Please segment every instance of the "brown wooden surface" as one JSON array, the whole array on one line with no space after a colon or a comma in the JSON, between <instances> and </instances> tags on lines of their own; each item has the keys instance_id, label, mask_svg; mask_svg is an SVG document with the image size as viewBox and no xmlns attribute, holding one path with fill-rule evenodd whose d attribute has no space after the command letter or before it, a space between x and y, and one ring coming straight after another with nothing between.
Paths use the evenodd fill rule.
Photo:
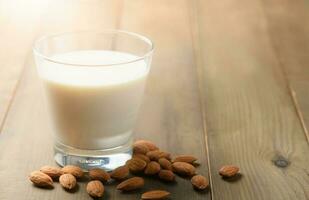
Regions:
<instances>
[{"instance_id":1,"label":"brown wooden surface","mask_svg":"<svg viewBox=\"0 0 309 200\"><path fill-rule=\"evenodd\" d=\"M307 140L309 141L309 132L308 134L309 122L309 68L308 64L309 62L309 20L302 20L305 19L309 19L308 3L300 0L293 1L284 0L281 4L276 4L266 1L264 2L264 6L266 17L268 20L268 31L270 36L270 40L274 50L278 58L279 65L282 67L289 81L289 86L291 87L291 91L295 98L294 100L298 107L297 108L299 112L299 116L302 121L304 130L307 136ZM275 7L277 9L271 9ZM286 12L288 9L290 12Z\"/></svg>"},{"instance_id":2,"label":"brown wooden surface","mask_svg":"<svg viewBox=\"0 0 309 200\"><path fill-rule=\"evenodd\" d=\"M206 119L210 161L210 168L213 186L212 190L214 199L299 199L306 200L309 196L308 188L309 184L308 174L309 166L308 154L309 150L304 132L296 111L280 61L280 57L273 47L273 43L270 37L276 37L280 32L269 32L269 22L273 23L273 16L265 17L265 9L274 10L280 9L275 5L268 4L264 5L260 2L236 1L223 0L210 2L201 0L197 4L197 25L199 29L199 35L195 41L200 46L195 49L200 52L197 57L200 61L201 75L200 79ZM241 179L230 184L223 182L215 170L225 163L236 164L240 166L243 173Z\"/></svg>"},{"instance_id":3,"label":"brown wooden surface","mask_svg":"<svg viewBox=\"0 0 309 200\"><path fill-rule=\"evenodd\" d=\"M31 1L17 4L13 1L2 1L0 3L0 59L0 199L91 199L85 192L85 183L80 183L77 191L73 194L65 192L58 185L54 190L47 191L33 187L27 179L29 172L47 164L53 164L51 133L47 128L46 113L42 100L41 90L32 59L31 45L35 37L43 34L53 32L91 29L118 28L138 32L148 36L155 42L156 50L141 112L136 129L136 137L153 140L163 148L176 154L184 153L193 154L200 158L202 165L197 171L209 177L212 191L204 193L193 191L189 181L179 178L176 184L170 185L148 179L146 186L142 191L152 188L165 188L172 193L171 199L260 200L309 200L309 148L305 133L306 128L309 124L309 73L308 68L309 26L308 22L309 4L303 1L274 0L266 1L224 0L220 1L202 0L152 0L68 1ZM217 175L217 169L223 164L236 164L240 166L243 176L235 182L225 182ZM139 192L124 195L115 190L115 185L107 186L105 199L139 199Z\"/></svg>"}]
</instances>

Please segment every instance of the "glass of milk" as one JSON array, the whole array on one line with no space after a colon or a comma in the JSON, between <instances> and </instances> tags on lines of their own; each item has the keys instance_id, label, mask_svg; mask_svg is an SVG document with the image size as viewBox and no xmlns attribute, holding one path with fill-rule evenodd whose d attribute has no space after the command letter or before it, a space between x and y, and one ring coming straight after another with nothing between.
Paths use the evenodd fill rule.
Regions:
<instances>
[{"instance_id":1,"label":"glass of milk","mask_svg":"<svg viewBox=\"0 0 309 200\"><path fill-rule=\"evenodd\" d=\"M34 47L34 55L38 73L43 83L52 131L55 137L55 160L60 166L71 164L80 166L86 170L97 167L111 170L119 166L124 165L127 160L131 158L132 135L139 108L141 104L145 85L150 66L153 50L153 44L148 38L131 32L115 30L108 30L97 32L77 32L48 35L36 41Z\"/></svg>"}]
</instances>

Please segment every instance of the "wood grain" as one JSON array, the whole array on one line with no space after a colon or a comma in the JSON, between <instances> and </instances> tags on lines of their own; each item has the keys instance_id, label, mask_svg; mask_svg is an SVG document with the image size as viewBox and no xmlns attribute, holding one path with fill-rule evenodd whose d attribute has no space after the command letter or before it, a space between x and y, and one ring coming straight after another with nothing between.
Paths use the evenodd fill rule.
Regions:
<instances>
[{"instance_id":1,"label":"wood grain","mask_svg":"<svg viewBox=\"0 0 309 200\"><path fill-rule=\"evenodd\" d=\"M36 26L42 14L42 10L46 10L46 4L39 2L35 5L37 9L34 9L34 1L20 2L18 6L12 1L6 0L0 0L0 23L1 27L0 42L1 43L0 50L0 121L0 131L7 113L15 92L17 84L22 72L25 60L31 47L33 41L36 36L37 28Z\"/></svg>"},{"instance_id":2,"label":"wood grain","mask_svg":"<svg viewBox=\"0 0 309 200\"><path fill-rule=\"evenodd\" d=\"M188 14L185 1L143 1L111 1L107 4L100 1L81 1L77 4L69 4L60 8L58 3L50 3L48 12L44 14L39 24L39 34L59 30L74 30L86 28L107 28L116 27L145 34L154 40L156 48L144 102L136 130L136 137L149 139L155 141L161 147L176 154L184 153L193 154L200 158L202 166L198 169L201 174L207 175L206 155L201 111L198 92L197 75L194 60ZM52 152L52 137L46 121L46 112L42 100L39 83L29 49L29 56L26 65L25 73L20 81L19 87L5 122L0 139L0 178L0 199L92 199L85 193L85 183L79 183L79 189L73 194L65 192L58 184L54 190L46 191L33 187L27 179L29 173L43 165L54 163ZM166 184L156 180L146 179L146 186L142 191L150 189L165 189L171 192L173 199L210 199L209 193L200 193L193 190L190 181L178 178L176 184ZM102 199L139 199L141 191L124 195L115 190L115 184L106 187L106 196ZM84 19L77 18L83 10ZM21 196L16 195L16 190ZM63 14L68 10L68 14Z\"/></svg>"},{"instance_id":3,"label":"wood grain","mask_svg":"<svg viewBox=\"0 0 309 200\"><path fill-rule=\"evenodd\" d=\"M275 18L265 16L265 10L276 9L277 1L267 1L268 3L256 1L233 0L213 1L197 1L192 8L192 24L195 41L196 56L199 67L201 90L205 107L204 111L207 123L207 136L209 149L213 199L223 200L232 199L248 199L305 200L309 198L308 159L309 148L300 122L295 109L280 62L282 56L287 56L293 61L293 55L278 55L273 46L271 38L286 33L278 31L269 32L268 23ZM216 171L224 164L235 164L240 166L242 175L238 181L230 182L222 180ZM290 15L290 6L285 6L282 14ZM271 22L273 26L280 21L276 20ZM274 6L269 8L269 2ZM284 21L279 26L284 26Z\"/></svg>"},{"instance_id":4,"label":"wood grain","mask_svg":"<svg viewBox=\"0 0 309 200\"><path fill-rule=\"evenodd\" d=\"M285 0L279 3L275 1L263 1L263 7L268 22L267 27L272 45L279 61L279 65L282 67L290 84L291 92L295 99L295 103L298 104L299 117L303 122L303 127L309 143L309 135L308 131L309 125L309 69L308 65L309 61L308 51L309 53L309 21L304 19L309 19L309 6L308 2L298 0L293 2Z\"/></svg>"},{"instance_id":5,"label":"wood grain","mask_svg":"<svg viewBox=\"0 0 309 200\"><path fill-rule=\"evenodd\" d=\"M1 41L0 54L0 167L0 199L91 199L85 192L85 182L79 183L79 187L75 193L65 192L57 183L55 189L47 191L33 187L27 179L29 173L43 165L54 163L52 153L52 136L49 130L39 82L32 59L31 46L33 39L45 33L81 30L99 30L105 28L117 28L142 33L154 40L156 50L143 104L136 129L136 137L153 140L162 148L176 154L187 153L199 157L202 165L197 172L209 176L211 183L211 192L199 193L191 189L190 181L178 178L177 183L171 185L147 178L144 190L124 195L115 190L115 184L106 186L106 193L104 199L138 199L141 192L150 189L166 189L172 193L171 199L181 199L248 200L309 200L309 162L308 158L309 148L304 131L309 119L308 100L308 66L309 25L307 20L309 13L308 3L298 0L293 1L283 0L258 1L230 0L213 1L209 0L147 0L118 0L38 1L34 0L16 5L14 1L1 0L0 5ZM235 164L240 166L242 175L237 181L228 182L221 179L217 171L222 164ZM300 123L303 115L304 123ZM299 107L294 104L297 100Z\"/></svg>"}]
</instances>

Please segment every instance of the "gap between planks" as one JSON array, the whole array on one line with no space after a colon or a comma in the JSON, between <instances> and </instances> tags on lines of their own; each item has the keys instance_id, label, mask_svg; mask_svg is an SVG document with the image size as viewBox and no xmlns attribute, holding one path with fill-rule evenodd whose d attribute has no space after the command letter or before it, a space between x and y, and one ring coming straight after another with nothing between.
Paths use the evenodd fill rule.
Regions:
<instances>
[{"instance_id":1,"label":"gap between planks","mask_svg":"<svg viewBox=\"0 0 309 200\"><path fill-rule=\"evenodd\" d=\"M208 175L209 179L210 191L209 189L211 199L214 200L214 193L212 192L213 184L212 174L211 171L212 171L210 162L209 149L208 141L207 128L206 114L205 110L206 107L203 102L205 102L205 98L203 93L203 89L201 81L203 77L203 69L201 65L202 65L200 58L200 42L198 21L197 12L198 14L197 6L197 2L196 1L186 0L187 8L188 18L191 23L190 24L191 37L193 54L195 58L194 60L194 64L196 67L196 71L197 81L199 93L199 102L202 110L201 113L203 122L202 123L203 127L204 137L206 151L208 170Z\"/></svg>"},{"instance_id":2,"label":"gap between planks","mask_svg":"<svg viewBox=\"0 0 309 200\"><path fill-rule=\"evenodd\" d=\"M32 54L32 51L30 51L29 53L28 51L26 58L25 56L25 61L23 63L22 69L18 77L17 83L15 85L11 96L9 100L9 102L4 114L2 121L0 125L0 135L3 129L8 115L11 107L16 96L16 94L21 83L21 80L25 73L26 69L26 65L27 61Z\"/></svg>"},{"instance_id":3,"label":"gap between planks","mask_svg":"<svg viewBox=\"0 0 309 200\"><path fill-rule=\"evenodd\" d=\"M297 116L300 122L302 128L304 132L307 141L309 144L309 135L303 115L299 104L297 99L297 95L291 84L289 80L288 75L284 66L284 64L277 49L271 36L270 28L268 23L268 19L265 20L267 26L266 30L267 30L269 38L268 39L274 53L275 53L276 57L278 60L278 65L282 73L283 78L286 84L287 89L290 97L293 103L294 108ZM263 11L265 15L263 16L268 16L264 8Z\"/></svg>"},{"instance_id":4,"label":"gap between planks","mask_svg":"<svg viewBox=\"0 0 309 200\"><path fill-rule=\"evenodd\" d=\"M281 71L282 69L282 74L285 80L287 88L295 109L296 114L300 121L301 126L303 130L308 143L309 143L309 135L304 119L303 115L301 110L297 99L297 95L295 91L293 89L291 85L287 76L286 70L285 69L281 61L279 64ZM278 55L275 47L274 49L273 47L274 52ZM278 57L277 55L278 60L280 61L279 55Z\"/></svg>"}]
</instances>

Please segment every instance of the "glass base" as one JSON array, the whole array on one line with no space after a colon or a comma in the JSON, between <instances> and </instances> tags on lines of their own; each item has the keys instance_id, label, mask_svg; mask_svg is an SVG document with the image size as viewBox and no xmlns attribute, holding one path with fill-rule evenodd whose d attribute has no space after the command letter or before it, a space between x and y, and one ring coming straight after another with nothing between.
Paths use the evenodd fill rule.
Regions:
<instances>
[{"instance_id":1,"label":"glass base","mask_svg":"<svg viewBox=\"0 0 309 200\"><path fill-rule=\"evenodd\" d=\"M54 147L55 153L54 157L56 162L61 166L70 165L74 165L78 166L87 171L93 168L101 168L107 171L111 171L120 166L124 166L127 160L131 159L132 155L132 140L127 143L121 146L114 148L110 149L98 150L84 150L78 149L64 145L60 143L56 142Z\"/></svg>"}]
</instances>

